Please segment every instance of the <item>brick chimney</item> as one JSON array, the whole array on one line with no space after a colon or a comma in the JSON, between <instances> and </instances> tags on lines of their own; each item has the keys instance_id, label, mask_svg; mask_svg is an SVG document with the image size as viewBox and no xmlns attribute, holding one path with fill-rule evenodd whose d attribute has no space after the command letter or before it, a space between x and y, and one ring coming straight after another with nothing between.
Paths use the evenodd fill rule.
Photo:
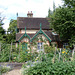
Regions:
<instances>
[{"instance_id":1,"label":"brick chimney","mask_svg":"<svg viewBox=\"0 0 75 75\"><path fill-rule=\"evenodd\" d=\"M33 17L33 15L32 11L28 11L27 16L29 17Z\"/></svg>"}]
</instances>

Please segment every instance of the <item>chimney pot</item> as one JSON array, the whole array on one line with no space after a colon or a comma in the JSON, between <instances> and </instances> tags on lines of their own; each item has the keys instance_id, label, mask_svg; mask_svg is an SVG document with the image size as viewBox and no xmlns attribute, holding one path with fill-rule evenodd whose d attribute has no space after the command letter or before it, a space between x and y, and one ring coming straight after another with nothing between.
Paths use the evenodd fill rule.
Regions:
<instances>
[{"instance_id":1,"label":"chimney pot","mask_svg":"<svg viewBox=\"0 0 75 75\"><path fill-rule=\"evenodd\" d=\"M28 10L27 16L29 17L33 17L33 15L32 11L29 12Z\"/></svg>"}]
</instances>

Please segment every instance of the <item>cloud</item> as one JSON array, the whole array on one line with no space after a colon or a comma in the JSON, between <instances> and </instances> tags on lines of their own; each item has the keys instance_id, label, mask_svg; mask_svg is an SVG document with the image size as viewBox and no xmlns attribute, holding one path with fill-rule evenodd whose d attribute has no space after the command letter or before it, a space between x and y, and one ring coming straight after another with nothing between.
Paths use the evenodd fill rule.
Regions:
<instances>
[{"instance_id":1,"label":"cloud","mask_svg":"<svg viewBox=\"0 0 75 75\"><path fill-rule=\"evenodd\" d=\"M53 0L0 0L0 13L2 10L2 12L6 18L4 22L6 24L2 27L4 27L5 30L6 28L6 31L9 26L10 19L17 19L16 13L18 12L20 18L21 17L27 17L27 13L28 11L32 11L33 12L33 16L36 17L46 17L48 14L48 9L51 8L49 9L53 10ZM58 0L54 0L57 7L59 3L61 6L60 2L61 4L61 0L56 1Z\"/></svg>"}]
</instances>

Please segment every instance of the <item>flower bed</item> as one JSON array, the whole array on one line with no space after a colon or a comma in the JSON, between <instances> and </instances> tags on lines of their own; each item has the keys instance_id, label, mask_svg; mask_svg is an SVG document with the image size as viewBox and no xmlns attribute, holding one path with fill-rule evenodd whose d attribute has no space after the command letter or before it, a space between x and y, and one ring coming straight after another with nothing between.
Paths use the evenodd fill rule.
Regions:
<instances>
[{"instance_id":1,"label":"flower bed","mask_svg":"<svg viewBox=\"0 0 75 75\"><path fill-rule=\"evenodd\" d=\"M23 65L21 70L22 74L23 75L75 75L75 61L73 60L74 61L69 61L67 60L63 62L63 60L58 61L58 59L56 59L55 55L53 58L50 53L48 54L40 54L41 56L35 58L35 60L40 57L40 61L39 58L37 61L33 62L28 62L24 65ZM52 62L52 61L54 57L54 62ZM74 57L74 59L75 59L75 58Z\"/></svg>"}]
</instances>

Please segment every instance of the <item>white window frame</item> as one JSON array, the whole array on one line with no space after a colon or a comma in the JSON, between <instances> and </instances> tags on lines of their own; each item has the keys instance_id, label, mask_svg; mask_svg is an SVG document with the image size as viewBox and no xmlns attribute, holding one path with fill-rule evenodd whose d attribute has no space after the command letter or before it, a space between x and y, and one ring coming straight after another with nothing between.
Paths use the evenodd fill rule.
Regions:
<instances>
[{"instance_id":1,"label":"white window frame","mask_svg":"<svg viewBox=\"0 0 75 75\"><path fill-rule=\"evenodd\" d=\"M44 49L43 46L43 42L38 42L37 45L37 49L39 50L43 50Z\"/></svg>"}]
</instances>

